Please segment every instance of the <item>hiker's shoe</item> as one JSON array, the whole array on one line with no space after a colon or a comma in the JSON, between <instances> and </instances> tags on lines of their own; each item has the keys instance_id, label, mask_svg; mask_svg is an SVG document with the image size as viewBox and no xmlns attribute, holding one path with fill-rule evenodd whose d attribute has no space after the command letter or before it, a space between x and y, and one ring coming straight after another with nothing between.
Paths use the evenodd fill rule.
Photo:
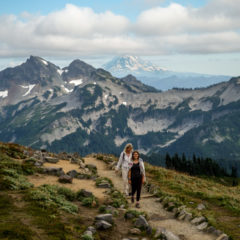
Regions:
<instances>
[{"instance_id":1,"label":"hiker's shoe","mask_svg":"<svg viewBox=\"0 0 240 240\"><path fill-rule=\"evenodd\" d=\"M135 207L138 208L140 208L140 204L138 203L136 203Z\"/></svg>"}]
</instances>

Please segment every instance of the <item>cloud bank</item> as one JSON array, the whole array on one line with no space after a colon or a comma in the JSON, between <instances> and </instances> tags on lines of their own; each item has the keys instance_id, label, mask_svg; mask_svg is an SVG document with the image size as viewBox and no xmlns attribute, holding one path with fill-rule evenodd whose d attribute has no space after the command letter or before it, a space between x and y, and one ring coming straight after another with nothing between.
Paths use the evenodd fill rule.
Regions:
<instances>
[{"instance_id":1,"label":"cloud bank","mask_svg":"<svg viewBox=\"0 0 240 240\"><path fill-rule=\"evenodd\" d=\"M110 11L98 13L89 8L78 7L74 5L68 4L61 11L53 12L45 16L35 16L25 12L21 16L9 15L0 16L0 57L25 56L31 54L46 56L110 55L129 54L154 55L182 53L191 54L225 53L240 52L240 6L236 0L211 0L206 6L199 8L186 7L176 3L172 3L166 7L155 7L142 11L134 22L129 20L126 16L118 15Z\"/></svg>"}]
</instances>

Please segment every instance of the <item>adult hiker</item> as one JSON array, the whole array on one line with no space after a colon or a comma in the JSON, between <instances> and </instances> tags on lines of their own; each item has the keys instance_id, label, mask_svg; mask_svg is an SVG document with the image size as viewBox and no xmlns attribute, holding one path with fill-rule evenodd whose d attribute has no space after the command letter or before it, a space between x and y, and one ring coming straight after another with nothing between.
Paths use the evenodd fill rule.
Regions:
<instances>
[{"instance_id":1,"label":"adult hiker","mask_svg":"<svg viewBox=\"0 0 240 240\"><path fill-rule=\"evenodd\" d=\"M118 172L121 166L122 173L123 185L123 190L126 195L127 196L131 195L129 193L128 173L129 169L132 165L132 153L133 147L131 143L128 143L125 147L123 152L120 155L115 171Z\"/></svg>"},{"instance_id":2,"label":"adult hiker","mask_svg":"<svg viewBox=\"0 0 240 240\"><path fill-rule=\"evenodd\" d=\"M132 165L130 169L129 170L128 176L129 184L131 184L132 188L131 200L133 204L134 202L134 195L137 191L136 202L136 207L139 208L140 208L140 204L139 203L140 199L141 191L142 186L146 178L145 173L145 169L143 160L140 157L140 155L138 151L134 151L132 154Z\"/></svg>"}]
</instances>

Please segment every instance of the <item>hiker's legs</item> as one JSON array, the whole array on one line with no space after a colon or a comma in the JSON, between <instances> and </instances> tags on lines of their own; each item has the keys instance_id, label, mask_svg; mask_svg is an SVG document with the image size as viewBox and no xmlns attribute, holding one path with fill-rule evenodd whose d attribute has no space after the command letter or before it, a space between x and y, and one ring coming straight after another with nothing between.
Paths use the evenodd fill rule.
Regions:
<instances>
[{"instance_id":1,"label":"hiker's legs","mask_svg":"<svg viewBox=\"0 0 240 240\"><path fill-rule=\"evenodd\" d=\"M131 180L132 185L131 183L132 189L132 194L131 192L133 198L135 193L137 190L137 186L136 181L133 177Z\"/></svg>"},{"instance_id":2,"label":"hiker's legs","mask_svg":"<svg viewBox=\"0 0 240 240\"><path fill-rule=\"evenodd\" d=\"M129 190L128 175L128 169L122 168L122 172L123 186L124 192L127 196L129 194Z\"/></svg>"},{"instance_id":3,"label":"hiker's legs","mask_svg":"<svg viewBox=\"0 0 240 240\"><path fill-rule=\"evenodd\" d=\"M141 193L142 182L142 178L139 178L137 181L137 185L136 183L137 187L136 185L137 195L137 200L136 198L137 202L139 202Z\"/></svg>"}]
</instances>

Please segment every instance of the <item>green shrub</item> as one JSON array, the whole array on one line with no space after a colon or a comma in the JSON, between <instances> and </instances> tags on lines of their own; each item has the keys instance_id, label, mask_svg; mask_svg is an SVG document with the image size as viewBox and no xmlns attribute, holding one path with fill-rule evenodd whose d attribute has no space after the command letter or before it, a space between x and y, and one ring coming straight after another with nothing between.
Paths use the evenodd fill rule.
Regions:
<instances>
[{"instance_id":1,"label":"green shrub","mask_svg":"<svg viewBox=\"0 0 240 240\"><path fill-rule=\"evenodd\" d=\"M39 187L39 188L31 190L29 194L30 199L36 201L37 204L45 208L48 208L53 207L61 209L65 211L73 214L78 212L78 207L74 204L68 201L67 198L70 198L68 197L73 195L71 193L69 196L69 191L67 191L63 188L55 185L43 185ZM64 196L63 192L64 193L66 194Z\"/></svg>"},{"instance_id":2,"label":"green shrub","mask_svg":"<svg viewBox=\"0 0 240 240\"><path fill-rule=\"evenodd\" d=\"M85 234L86 235L84 235L80 238L83 240L92 240L94 239L90 236Z\"/></svg>"}]
</instances>

